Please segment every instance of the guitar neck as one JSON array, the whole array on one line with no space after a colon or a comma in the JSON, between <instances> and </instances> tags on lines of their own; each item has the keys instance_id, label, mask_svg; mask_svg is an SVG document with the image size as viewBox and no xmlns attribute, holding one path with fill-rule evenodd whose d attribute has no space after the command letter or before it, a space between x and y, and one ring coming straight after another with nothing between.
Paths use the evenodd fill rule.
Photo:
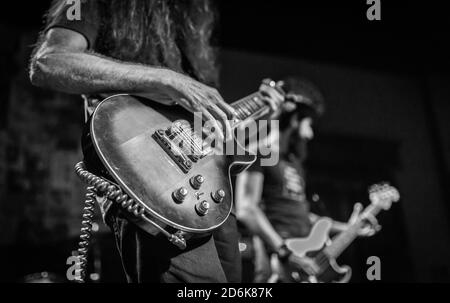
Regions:
<instances>
[{"instance_id":1,"label":"guitar neck","mask_svg":"<svg viewBox=\"0 0 450 303\"><path fill-rule=\"evenodd\" d=\"M324 249L324 253L330 258L334 258L335 259L339 257L342 253L358 236L358 231L362 226L364 224L362 220L358 218L356 222L349 226L349 228L338 235L332 240L332 244L328 246ZM369 215L376 216L381 210L377 205L371 204L363 212L362 216L369 214Z\"/></svg>"},{"instance_id":2,"label":"guitar neck","mask_svg":"<svg viewBox=\"0 0 450 303\"><path fill-rule=\"evenodd\" d=\"M237 113L237 117L240 121L244 121L248 119L258 119L266 115L270 112L270 106L263 100L263 96L260 92L256 92L235 102L231 105Z\"/></svg>"}]
</instances>

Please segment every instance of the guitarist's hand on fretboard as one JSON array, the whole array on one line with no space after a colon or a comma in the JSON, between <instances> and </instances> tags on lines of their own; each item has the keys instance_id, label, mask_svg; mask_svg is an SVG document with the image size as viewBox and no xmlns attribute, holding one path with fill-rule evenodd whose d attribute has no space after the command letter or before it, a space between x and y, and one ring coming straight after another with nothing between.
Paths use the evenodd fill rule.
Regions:
<instances>
[{"instance_id":1,"label":"guitarist's hand on fretboard","mask_svg":"<svg viewBox=\"0 0 450 303\"><path fill-rule=\"evenodd\" d=\"M166 93L171 99L176 100L178 104L189 111L202 114L202 119L211 123L211 126L223 130L219 135L228 140L232 138L232 129L229 121L235 119L237 114L233 107L226 103L218 91L214 88L199 82L185 75L167 70L166 71Z\"/></svg>"},{"instance_id":2,"label":"guitarist's hand on fretboard","mask_svg":"<svg viewBox=\"0 0 450 303\"><path fill-rule=\"evenodd\" d=\"M372 214L361 213L364 209L362 203L356 203L354 206L353 212L349 219L348 224L350 226L354 224L360 219L363 223L360 228L358 228L357 232L358 236L363 237L370 237L376 234L381 229L381 225L379 225L378 221L375 216L371 215Z\"/></svg>"},{"instance_id":3,"label":"guitarist's hand on fretboard","mask_svg":"<svg viewBox=\"0 0 450 303\"><path fill-rule=\"evenodd\" d=\"M282 105L285 99L284 92L280 91L277 87L277 83L275 81L268 79L264 79L259 89L260 92L264 98L265 102L270 105L272 113L271 117L275 117L279 115L281 109L281 105Z\"/></svg>"}]
</instances>

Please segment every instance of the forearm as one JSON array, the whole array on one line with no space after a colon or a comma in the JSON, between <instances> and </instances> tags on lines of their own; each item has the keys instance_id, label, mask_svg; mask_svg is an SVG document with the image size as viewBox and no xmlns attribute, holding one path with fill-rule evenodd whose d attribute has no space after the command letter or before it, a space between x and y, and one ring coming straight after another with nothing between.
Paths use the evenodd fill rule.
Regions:
<instances>
[{"instance_id":1,"label":"forearm","mask_svg":"<svg viewBox=\"0 0 450 303\"><path fill-rule=\"evenodd\" d=\"M31 80L36 85L67 93L82 94L127 92L128 93L140 93L159 92L167 83L167 75L170 71L160 68L122 62L117 61L94 54L81 52L53 52L35 57L32 61L31 68Z\"/></svg>"},{"instance_id":2,"label":"forearm","mask_svg":"<svg viewBox=\"0 0 450 303\"><path fill-rule=\"evenodd\" d=\"M330 219L332 221L332 225L330 231L332 233L339 233L344 231L348 228L348 224L342 222L336 221L330 218L327 219ZM320 219L326 217L321 217L313 213L309 213L309 218L312 224L314 224Z\"/></svg>"},{"instance_id":3,"label":"forearm","mask_svg":"<svg viewBox=\"0 0 450 303\"><path fill-rule=\"evenodd\" d=\"M340 233L348 229L348 224L343 222L333 220L332 222L332 226L330 232L333 233Z\"/></svg>"},{"instance_id":4,"label":"forearm","mask_svg":"<svg viewBox=\"0 0 450 303\"><path fill-rule=\"evenodd\" d=\"M251 208L243 211L240 216L240 220L253 234L257 235L274 251L278 250L281 245L283 244L283 240L280 235L276 232L274 228L264 213L259 207Z\"/></svg>"}]
</instances>

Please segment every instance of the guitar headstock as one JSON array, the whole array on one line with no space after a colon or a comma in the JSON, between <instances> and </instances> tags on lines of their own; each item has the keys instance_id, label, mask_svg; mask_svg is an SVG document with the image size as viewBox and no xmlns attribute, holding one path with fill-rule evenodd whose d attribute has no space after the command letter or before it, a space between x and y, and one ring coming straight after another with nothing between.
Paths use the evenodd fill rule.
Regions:
<instances>
[{"instance_id":1,"label":"guitar headstock","mask_svg":"<svg viewBox=\"0 0 450 303\"><path fill-rule=\"evenodd\" d=\"M291 92L292 88L290 83L289 85L289 80L285 81L281 80L277 82L271 79L263 79L262 83L271 87L277 90L284 98L285 102L281 105L284 112L292 112L296 110L299 106L304 105L311 107L313 107L313 103L314 103L312 99L304 95L296 93Z\"/></svg>"},{"instance_id":2,"label":"guitar headstock","mask_svg":"<svg viewBox=\"0 0 450 303\"><path fill-rule=\"evenodd\" d=\"M369 198L371 203L381 208L381 209L388 210L391 206L393 202L398 202L400 198L400 195L397 189L387 183L383 183L379 184L372 185L369 189Z\"/></svg>"},{"instance_id":3,"label":"guitar headstock","mask_svg":"<svg viewBox=\"0 0 450 303\"><path fill-rule=\"evenodd\" d=\"M275 81L269 78L267 78L262 80L262 83L275 89L281 94L286 97L286 93L285 84L283 81Z\"/></svg>"}]
</instances>

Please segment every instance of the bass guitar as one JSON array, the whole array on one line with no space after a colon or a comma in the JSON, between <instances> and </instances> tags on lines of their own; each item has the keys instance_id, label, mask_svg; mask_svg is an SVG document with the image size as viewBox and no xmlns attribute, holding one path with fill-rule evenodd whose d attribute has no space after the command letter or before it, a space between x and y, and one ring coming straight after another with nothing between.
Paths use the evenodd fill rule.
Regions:
<instances>
[{"instance_id":1,"label":"bass guitar","mask_svg":"<svg viewBox=\"0 0 450 303\"><path fill-rule=\"evenodd\" d=\"M341 254L358 236L358 232L366 223L365 221L368 216L375 216L382 210L386 210L390 209L392 203L398 201L400 197L399 193L397 189L387 184L373 185L369 190L369 196L371 203L351 225L347 229L336 236L330 241L328 236L332 225L331 219L325 218L318 220L313 226L309 236L305 238L292 238L285 241L286 246L297 256L303 258L308 258L312 263L316 269L313 274L308 274L303 270L299 270L279 261L276 256L272 256L271 261L272 270L273 274L269 280L271 282L285 282L316 283L321 282L328 283L332 282L341 283L345 283L349 281L351 277L351 268L347 266L338 266L336 260Z\"/></svg>"}]
</instances>

